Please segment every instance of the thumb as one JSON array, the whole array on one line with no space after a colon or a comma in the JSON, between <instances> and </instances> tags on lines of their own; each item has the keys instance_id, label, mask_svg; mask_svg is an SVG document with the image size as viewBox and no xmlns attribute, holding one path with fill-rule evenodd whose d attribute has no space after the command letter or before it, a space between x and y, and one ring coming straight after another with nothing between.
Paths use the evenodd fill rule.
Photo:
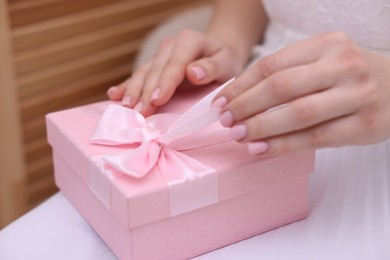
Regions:
<instances>
[{"instance_id":1,"label":"thumb","mask_svg":"<svg viewBox=\"0 0 390 260\"><path fill-rule=\"evenodd\" d=\"M236 61L232 58L222 52L218 52L214 55L209 57L202 58L188 65L186 69L186 75L188 79L192 84L197 85L205 85L217 80L223 81L231 78L237 75L240 71L240 67Z\"/></svg>"}]
</instances>

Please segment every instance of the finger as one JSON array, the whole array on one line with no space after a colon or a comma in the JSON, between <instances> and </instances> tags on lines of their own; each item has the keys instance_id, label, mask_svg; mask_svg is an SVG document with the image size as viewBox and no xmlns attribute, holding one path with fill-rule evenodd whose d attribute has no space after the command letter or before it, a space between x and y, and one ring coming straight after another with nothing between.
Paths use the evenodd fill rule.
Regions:
<instances>
[{"instance_id":1,"label":"finger","mask_svg":"<svg viewBox=\"0 0 390 260\"><path fill-rule=\"evenodd\" d=\"M231 83L227 86L220 92L215 97L212 102L212 106L218 107L220 108L224 108L228 102L232 100L236 97L248 90L248 89L252 87L262 80L264 78L258 73L248 73L249 69L246 71L244 71L244 73L238 77Z\"/></svg>"},{"instance_id":2,"label":"finger","mask_svg":"<svg viewBox=\"0 0 390 260\"><path fill-rule=\"evenodd\" d=\"M231 129L231 134L234 139L244 141L251 141L263 139L300 130L340 117L351 114L359 109L360 105L358 101L360 93L352 93L346 88L337 88L307 96L303 98L294 101L284 106L257 115L239 123Z\"/></svg>"},{"instance_id":3,"label":"finger","mask_svg":"<svg viewBox=\"0 0 390 260\"><path fill-rule=\"evenodd\" d=\"M147 110L149 106L151 106L152 100L158 98L161 91L160 87L158 84L159 81L164 68L169 60L173 50L174 44L174 39L170 38L166 38L161 44L159 49L155 56L151 62L151 65L148 73L145 79L141 97L140 100L144 103L143 110Z\"/></svg>"},{"instance_id":4,"label":"finger","mask_svg":"<svg viewBox=\"0 0 390 260\"><path fill-rule=\"evenodd\" d=\"M341 77L340 73L336 73L334 66L329 66L323 63L317 62L311 64L294 67L276 73L256 84L248 90L232 100L226 107L226 113L231 113L232 120L222 123L226 127L231 126L234 122L238 122L254 115L265 111L271 108L288 102L300 97L313 93L325 90L335 83Z\"/></svg>"},{"instance_id":5,"label":"finger","mask_svg":"<svg viewBox=\"0 0 390 260\"><path fill-rule=\"evenodd\" d=\"M308 129L274 137L260 141L255 141L248 144L248 152L253 155L257 155L266 153L268 155L275 155L286 154L327 147L339 147L353 144L357 144L360 142L359 138L363 133L361 129L359 121L355 115L351 116L348 116L335 119Z\"/></svg>"},{"instance_id":6,"label":"finger","mask_svg":"<svg viewBox=\"0 0 390 260\"><path fill-rule=\"evenodd\" d=\"M217 80L223 82L237 75L243 68L237 63L232 63L232 54L225 49L218 51L214 54L212 56L203 58L196 61L187 66L186 74L188 79L192 84L197 85L205 85Z\"/></svg>"},{"instance_id":7,"label":"finger","mask_svg":"<svg viewBox=\"0 0 390 260\"><path fill-rule=\"evenodd\" d=\"M161 75L161 77L159 82L160 90L159 96L153 100L153 105L159 106L167 102L174 92L175 88L185 79L187 66L195 60L203 56L209 56L216 52L220 46L217 42L210 39L206 40L204 36L199 33L191 31L185 31L180 34L175 42L175 45L171 56Z\"/></svg>"},{"instance_id":8,"label":"finger","mask_svg":"<svg viewBox=\"0 0 390 260\"><path fill-rule=\"evenodd\" d=\"M125 84L127 84L128 79L117 86L110 87L107 91L107 95L109 98L109 99L117 101L122 99L124 95L126 88Z\"/></svg>"},{"instance_id":9,"label":"finger","mask_svg":"<svg viewBox=\"0 0 390 260\"><path fill-rule=\"evenodd\" d=\"M153 114L157 109L157 107L152 105L153 104L147 103L145 104L140 102L133 108L136 110L142 113L144 117L147 117ZM138 105L139 107L136 106Z\"/></svg>"},{"instance_id":10,"label":"finger","mask_svg":"<svg viewBox=\"0 0 390 260\"><path fill-rule=\"evenodd\" d=\"M250 88L256 83L264 79L277 72L293 67L316 62L321 56L323 51L324 41L324 34L295 43L261 59L253 64L239 77L231 84L223 90L216 96L215 100L222 96L224 96L228 102L236 97Z\"/></svg>"},{"instance_id":11,"label":"finger","mask_svg":"<svg viewBox=\"0 0 390 260\"><path fill-rule=\"evenodd\" d=\"M123 96L122 103L122 105L131 108L133 108L139 103L143 88L146 75L148 74L151 66L151 62L148 62L133 73L129 80L124 83L125 92Z\"/></svg>"}]
</instances>

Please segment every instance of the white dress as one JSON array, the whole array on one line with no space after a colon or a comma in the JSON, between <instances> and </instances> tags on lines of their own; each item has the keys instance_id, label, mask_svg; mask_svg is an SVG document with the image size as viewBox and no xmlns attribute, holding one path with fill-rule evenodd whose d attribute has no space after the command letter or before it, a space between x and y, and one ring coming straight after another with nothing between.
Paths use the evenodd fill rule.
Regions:
<instances>
[{"instance_id":1,"label":"white dress","mask_svg":"<svg viewBox=\"0 0 390 260\"><path fill-rule=\"evenodd\" d=\"M364 47L377 52L390 56L390 0L302 0L262 0L269 18L269 25L266 31L265 40L262 46L256 48L257 53L262 56L269 54L289 44L323 32L341 31L345 33L357 43Z\"/></svg>"}]
</instances>

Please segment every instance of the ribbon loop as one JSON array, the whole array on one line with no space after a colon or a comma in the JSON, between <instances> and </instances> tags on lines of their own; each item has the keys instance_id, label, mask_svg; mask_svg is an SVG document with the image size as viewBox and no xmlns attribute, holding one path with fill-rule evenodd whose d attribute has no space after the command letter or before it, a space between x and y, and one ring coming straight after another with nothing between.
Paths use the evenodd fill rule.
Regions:
<instances>
[{"instance_id":1,"label":"ribbon loop","mask_svg":"<svg viewBox=\"0 0 390 260\"><path fill-rule=\"evenodd\" d=\"M161 131L150 123L148 124L147 120L136 110L128 109L122 106L116 105L109 105L104 112L98 123L94 133L90 139L92 143L104 145L118 145L138 143L152 140L161 135Z\"/></svg>"},{"instance_id":2,"label":"ribbon loop","mask_svg":"<svg viewBox=\"0 0 390 260\"><path fill-rule=\"evenodd\" d=\"M161 147L156 141L150 141L141 144L138 148L129 150L118 154L112 155L108 155L102 156L102 159L111 166L117 170L132 177L137 178L142 178L152 170L156 165L158 161L160 155Z\"/></svg>"}]
</instances>

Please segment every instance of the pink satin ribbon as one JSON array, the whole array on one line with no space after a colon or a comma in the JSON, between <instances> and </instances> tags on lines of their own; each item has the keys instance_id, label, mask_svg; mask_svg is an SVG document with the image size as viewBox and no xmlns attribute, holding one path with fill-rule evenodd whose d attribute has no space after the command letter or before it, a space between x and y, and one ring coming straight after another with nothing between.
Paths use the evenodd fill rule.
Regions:
<instances>
[{"instance_id":1,"label":"pink satin ribbon","mask_svg":"<svg viewBox=\"0 0 390 260\"><path fill-rule=\"evenodd\" d=\"M209 131L204 129L219 119L219 109L211 107L211 102L218 92L232 81L233 79L221 86L205 97L180 116L172 113L158 114L145 118L135 110L116 105L109 105L103 114L91 138L91 143L103 145L114 145L141 144L136 148L113 155L106 155L102 156L103 161L120 172L135 178L141 178L157 167L166 179L184 181L210 174L214 169L180 152L180 150L193 149L224 142L231 141L225 129L220 128ZM214 136L208 139L207 136Z\"/></svg>"}]
</instances>

